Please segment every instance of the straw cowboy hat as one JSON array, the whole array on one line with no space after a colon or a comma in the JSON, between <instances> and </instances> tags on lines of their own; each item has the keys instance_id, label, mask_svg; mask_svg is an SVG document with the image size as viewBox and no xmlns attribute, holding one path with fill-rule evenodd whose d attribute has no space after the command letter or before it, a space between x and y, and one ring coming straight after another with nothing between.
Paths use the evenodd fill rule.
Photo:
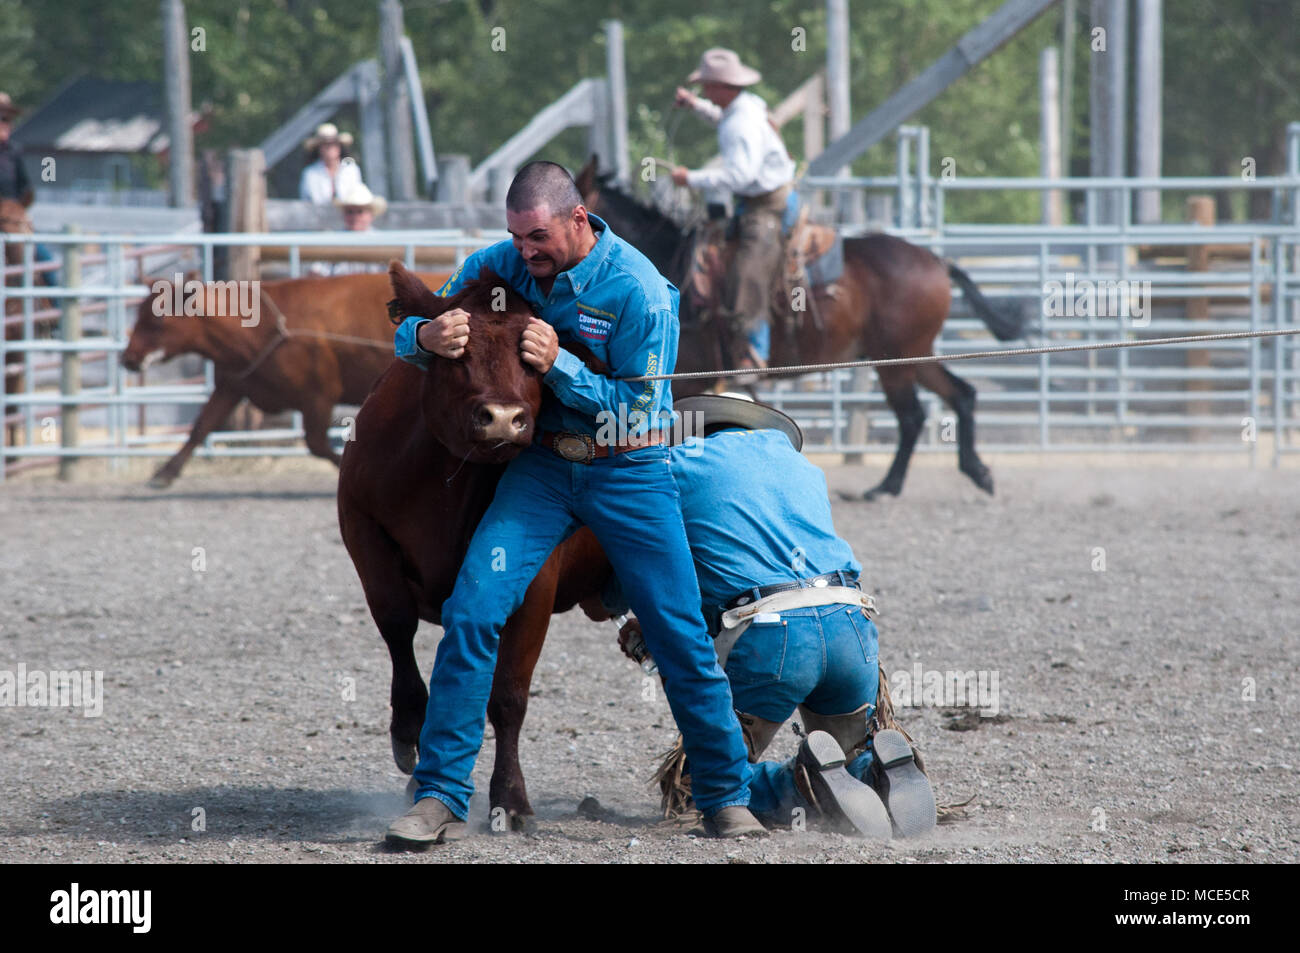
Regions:
<instances>
[{"instance_id":1,"label":"straw cowboy hat","mask_svg":"<svg viewBox=\"0 0 1300 953\"><path fill-rule=\"evenodd\" d=\"M13 104L11 97L7 92L0 92L0 118L7 119L12 119L22 112L21 108Z\"/></svg>"},{"instance_id":2,"label":"straw cowboy hat","mask_svg":"<svg viewBox=\"0 0 1300 953\"><path fill-rule=\"evenodd\" d=\"M319 125L312 136L308 137L304 142L304 149L310 152L315 150L321 145L328 142L338 142L344 147L349 147L353 144L354 138L350 133L340 133L336 125L327 122Z\"/></svg>"},{"instance_id":3,"label":"straw cowboy hat","mask_svg":"<svg viewBox=\"0 0 1300 953\"><path fill-rule=\"evenodd\" d=\"M739 87L750 86L760 81L761 73L741 63L738 54L731 50L723 48L713 48L706 51L701 57L698 68L688 76L688 83L716 82Z\"/></svg>"},{"instance_id":4,"label":"straw cowboy hat","mask_svg":"<svg viewBox=\"0 0 1300 953\"><path fill-rule=\"evenodd\" d=\"M383 215L387 208L388 204L384 198L373 194L369 188L363 183L357 183L347 192L334 200L334 204L340 208L353 207L368 207L375 217Z\"/></svg>"}]
</instances>

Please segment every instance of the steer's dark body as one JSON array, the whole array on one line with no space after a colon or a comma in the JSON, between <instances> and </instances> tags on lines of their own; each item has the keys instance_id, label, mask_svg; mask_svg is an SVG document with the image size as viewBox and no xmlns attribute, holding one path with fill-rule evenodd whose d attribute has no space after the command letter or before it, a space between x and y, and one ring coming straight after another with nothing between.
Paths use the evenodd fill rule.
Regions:
<instances>
[{"instance_id":1,"label":"steer's dark body","mask_svg":"<svg viewBox=\"0 0 1300 953\"><path fill-rule=\"evenodd\" d=\"M540 378L520 362L518 340L527 317L527 304L512 296L506 314L490 311L490 283L470 288L453 298L439 299L400 266L393 265L394 315L436 315L454 303L471 312L471 341L464 359L453 361L438 358L427 372L397 361L380 377L357 418L354 440L346 447L341 467L338 500L341 534L362 581L370 611L389 649L393 665L391 737L395 761L406 774L414 769L428 695L411 645L420 618L440 625L441 605L450 594L472 534L488 506L506 462L531 441L542 388ZM530 586L523 604L504 627L488 714L496 735L496 760L490 788L490 803L516 817L531 813L518 760L518 735L526 711L529 683L553 612L566 611L581 602L591 617L604 618L597 596L611 569L593 535L584 528L555 549ZM518 407L511 439L484 436L479 414L486 405Z\"/></svg>"}]
</instances>

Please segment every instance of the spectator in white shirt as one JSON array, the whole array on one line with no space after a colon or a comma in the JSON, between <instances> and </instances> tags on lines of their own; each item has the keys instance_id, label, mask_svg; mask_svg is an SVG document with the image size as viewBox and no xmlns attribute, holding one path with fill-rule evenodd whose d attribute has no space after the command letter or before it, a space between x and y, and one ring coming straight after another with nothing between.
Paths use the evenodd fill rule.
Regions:
<instances>
[{"instance_id":1,"label":"spectator in white shirt","mask_svg":"<svg viewBox=\"0 0 1300 953\"><path fill-rule=\"evenodd\" d=\"M736 52L718 47L705 52L687 83L702 83L702 98L679 86L675 105L688 107L718 126L721 166L695 170L675 166L671 176L676 184L702 190L728 189L735 197L738 243L722 287L723 344L729 367L765 367L767 354L756 343L765 340L771 305L771 281L780 264L782 251L781 228L795 167L760 97L744 90L762 79L759 72L742 64Z\"/></svg>"},{"instance_id":2,"label":"spectator in white shirt","mask_svg":"<svg viewBox=\"0 0 1300 953\"><path fill-rule=\"evenodd\" d=\"M353 136L349 133L341 133L333 123L322 123L304 143L304 148L315 155L315 160L303 169L300 180L300 198L318 205L329 204L362 182L361 170L353 158L346 155L346 150L353 144Z\"/></svg>"},{"instance_id":3,"label":"spectator in white shirt","mask_svg":"<svg viewBox=\"0 0 1300 953\"><path fill-rule=\"evenodd\" d=\"M345 230L357 232L372 232L374 219L384 214L388 204L383 197L374 195L367 186L359 182L332 203L342 209ZM386 270L384 265L377 262L340 261L336 262L314 262L309 268L310 274L322 276L335 276L365 273L379 273Z\"/></svg>"}]
</instances>

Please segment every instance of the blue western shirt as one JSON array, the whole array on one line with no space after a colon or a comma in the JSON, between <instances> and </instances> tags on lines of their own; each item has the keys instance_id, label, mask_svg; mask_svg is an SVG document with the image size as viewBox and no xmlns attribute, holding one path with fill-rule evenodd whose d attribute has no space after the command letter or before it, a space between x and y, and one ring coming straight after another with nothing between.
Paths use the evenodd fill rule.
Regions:
<instances>
[{"instance_id":1,"label":"blue western shirt","mask_svg":"<svg viewBox=\"0 0 1300 953\"><path fill-rule=\"evenodd\" d=\"M671 469L680 493L684 521L704 604L718 607L747 589L806 578L841 570L857 574L861 569L850 546L835 534L825 475L794 448L781 431L731 429L672 447Z\"/></svg>"},{"instance_id":2,"label":"blue western shirt","mask_svg":"<svg viewBox=\"0 0 1300 953\"><path fill-rule=\"evenodd\" d=\"M672 447L669 465L680 494L683 519L704 606L720 607L745 590L840 571L856 575L862 570L849 545L835 534L825 476L797 451L781 431L730 429ZM621 585L615 576L601 595L607 609L617 614L628 610Z\"/></svg>"},{"instance_id":3,"label":"blue western shirt","mask_svg":"<svg viewBox=\"0 0 1300 953\"><path fill-rule=\"evenodd\" d=\"M655 427L668 427L674 420L671 391L667 381L624 382L592 372L565 345L578 341L605 363L614 378L671 373L675 365L679 335L678 290L635 248L615 235L602 219L588 215L598 240L585 259L555 277L550 294L544 296L510 239L473 252L437 293L452 296L488 266L529 302L535 314L555 329L560 346L556 362L543 379L558 400L545 400L538 421L538 431L566 431L588 434L612 444ZM419 347L415 334L426 318L412 315L398 328L395 338L395 355L425 369L433 356ZM608 439L623 420L618 439Z\"/></svg>"}]
</instances>

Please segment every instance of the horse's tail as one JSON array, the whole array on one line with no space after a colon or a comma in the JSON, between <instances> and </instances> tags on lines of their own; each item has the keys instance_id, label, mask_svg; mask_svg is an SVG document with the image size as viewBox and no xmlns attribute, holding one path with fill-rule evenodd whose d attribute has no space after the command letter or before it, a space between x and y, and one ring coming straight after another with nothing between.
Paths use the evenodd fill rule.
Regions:
<instances>
[{"instance_id":1,"label":"horse's tail","mask_svg":"<svg viewBox=\"0 0 1300 953\"><path fill-rule=\"evenodd\" d=\"M954 263L948 262L948 272L953 281L961 288L966 301L999 341L1015 340L1023 336L1024 316L1016 311L1010 310L1000 312L995 310L968 274Z\"/></svg>"}]
</instances>

